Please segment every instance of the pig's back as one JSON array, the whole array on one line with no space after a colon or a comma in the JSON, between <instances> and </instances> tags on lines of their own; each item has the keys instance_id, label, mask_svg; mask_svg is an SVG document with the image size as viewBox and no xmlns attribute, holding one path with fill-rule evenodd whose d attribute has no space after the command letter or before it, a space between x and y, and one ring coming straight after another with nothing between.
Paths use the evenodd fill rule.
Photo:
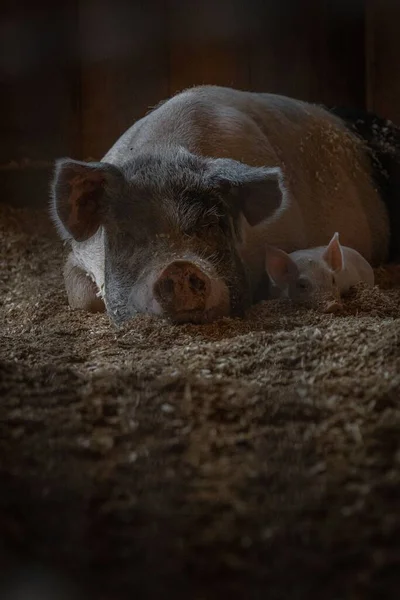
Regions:
<instances>
[{"instance_id":1,"label":"pig's back","mask_svg":"<svg viewBox=\"0 0 400 600\"><path fill-rule=\"evenodd\" d=\"M284 210L273 221L248 231L243 251L243 259L256 271L262 268L261 256L266 241L290 252L298 249L322 245L336 232L340 230L343 243L356 249L369 260L380 261L386 257L388 245L388 221L384 205L371 182L369 161L360 141L348 131L340 119L319 107L296 100L271 94L258 94L210 86L206 86L181 93L161 105L138 122L122 136L103 159L119 166L127 163L136 156L182 145L190 151L204 156L232 158L251 165L280 166L284 172L287 194Z\"/></svg>"}]
</instances>

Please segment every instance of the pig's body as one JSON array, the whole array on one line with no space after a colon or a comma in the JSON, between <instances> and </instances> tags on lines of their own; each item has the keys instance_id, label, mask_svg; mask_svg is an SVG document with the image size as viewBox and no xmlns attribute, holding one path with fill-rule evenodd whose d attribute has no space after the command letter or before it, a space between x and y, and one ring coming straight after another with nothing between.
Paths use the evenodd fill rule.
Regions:
<instances>
[{"instance_id":1,"label":"pig's body","mask_svg":"<svg viewBox=\"0 0 400 600\"><path fill-rule=\"evenodd\" d=\"M286 206L273 221L250 230L242 251L247 265L257 280L263 268L263 249L266 240L289 252L299 249L320 245L336 231L340 230L343 243L356 249L369 260L380 262L386 258L389 240L389 226L384 204L371 183L369 163L361 142L351 135L340 120L320 107L277 95L252 93L217 87L204 87L187 91L174 97L139 121L121 137L102 160L118 166L128 163L134 156L161 150L167 152L169 147L183 146L192 153L204 156L231 158L253 166L280 166L283 170L288 197Z\"/></svg>"},{"instance_id":2,"label":"pig's body","mask_svg":"<svg viewBox=\"0 0 400 600\"><path fill-rule=\"evenodd\" d=\"M134 177L135 165L145 157L162 157L154 168L152 184L160 194L160 207L164 189L177 158L186 152L197 157L228 158L250 166L280 168L282 199L281 207L253 227L243 216L239 217L241 235L233 243L240 267L244 271L251 298L263 278L266 241L289 252L321 245L336 231L340 231L343 244L356 250L369 261L376 264L387 259L390 240L390 226L388 212L372 178L370 158L361 139L349 131L341 120L323 108L281 96L243 92L225 88L205 86L186 91L165 102L138 122L123 135L103 158L102 163L117 167L128 182ZM104 222L83 241L77 241L71 236L65 219L61 218L60 230L71 240L72 251L66 267L66 283L71 306L88 308L97 290L105 290L105 301L116 295L114 287L116 271L121 272L122 264L106 267L112 248L104 244L114 226ZM119 293L117 304L123 320L138 310L162 314L149 291L154 278L145 282L146 291L139 290L132 310L121 310L128 294L126 285L124 300ZM82 277L87 271L95 283L90 289ZM215 291L215 297L222 298L226 291ZM158 168L163 172L160 184Z\"/></svg>"}]
</instances>

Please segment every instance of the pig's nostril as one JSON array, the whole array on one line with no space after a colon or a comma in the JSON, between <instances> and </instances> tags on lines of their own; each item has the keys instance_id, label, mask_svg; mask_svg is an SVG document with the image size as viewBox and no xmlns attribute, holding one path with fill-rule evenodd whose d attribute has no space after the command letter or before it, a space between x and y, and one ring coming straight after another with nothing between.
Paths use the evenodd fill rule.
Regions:
<instances>
[{"instance_id":1,"label":"pig's nostril","mask_svg":"<svg viewBox=\"0 0 400 600\"><path fill-rule=\"evenodd\" d=\"M192 291L197 292L203 292L205 289L206 285L204 281L204 280L193 274L189 276L189 284Z\"/></svg>"},{"instance_id":2,"label":"pig's nostril","mask_svg":"<svg viewBox=\"0 0 400 600\"><path fill-rule=\"evenodd\" d=\"M163 281L163 291L168 295L172 295L174 291L174 283L172 279L168 278Z\"/></svg>"}]
</instances>

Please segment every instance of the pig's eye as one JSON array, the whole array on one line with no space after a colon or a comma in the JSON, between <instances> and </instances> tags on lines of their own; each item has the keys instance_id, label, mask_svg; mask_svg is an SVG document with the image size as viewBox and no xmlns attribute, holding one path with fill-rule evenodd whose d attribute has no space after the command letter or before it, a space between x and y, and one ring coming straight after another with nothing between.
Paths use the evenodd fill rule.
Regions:
<instances>
[{"instance_id":1,"label":"pig's eye","mask_svg":"<svg viewBox=\"0 0 400 600\"><path fill-rule=\"evenodd\" d=\"M225 230L225 224L222 219L215 219L202 223L200 231L201 231L208 234L212 234L217 232L220 230Z\"/></svg>"}]
</instances>

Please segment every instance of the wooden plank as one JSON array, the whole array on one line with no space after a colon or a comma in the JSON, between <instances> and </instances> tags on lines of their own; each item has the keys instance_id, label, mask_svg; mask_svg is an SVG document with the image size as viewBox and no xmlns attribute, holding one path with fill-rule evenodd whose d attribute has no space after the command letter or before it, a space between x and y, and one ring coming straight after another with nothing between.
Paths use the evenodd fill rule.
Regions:
<instances>
[{"instance_id":1,"label":"wooden plank","mask_svg":"<svg viewBox=\"0 0 400 600\"><path fill-rule=\"evenodd\" d=\"M82 152L84 156L100 158L116 140L118 136L136 120L144 115L148 108L168 96L168 54L166 40L166 9L165 0L149 0L145 2L132 2L128 0L80 0L80 34L82 54Z\"/></svg>"},{"instance_id":2,"label":"wooden plank","mask_svg":"<svg viewBox=\"0 0 400 600\"><path fill-rule=\"evenodd\" d=\"M0 163L26 158L35 160L52 159L57 156L76 152L79 147L79 109L76 103L77 68L73 58L74 46L73 33L77 15L74 1L64 0L55 3L48 0L36 0L34 4L28 0L7 0L2 3L2 18L0 29L2 52L0 63L2 86L0 97L0 133L2 140L0 151Z\"/></svg>"},{"instance_id":3,"label":"wooden plank","mask_svg":"<svg viewBox=\"0 0 400 600\"><path fill-rule=\"evenodd\" d=\"M400 37L399 33L400 13L400 2L396 0L367 0L366 43L366 56L368 77L367 82L367 101L368 109L376 112L382 116L390 119L400 126Z\"/></svg>"},{"instance_id":4,"label":"wooden plank","mask_svg":"<svg viewBox=\"0 0 400 600\"><path fill-rule=\"evenodd\" d=\"M170 90L171 94L194 85L210 84L234 87L247 90L250 84L246 33L244 28L248 8L245 0L202 0L202 2L195 2L184 0L170 0L168 13L169 25L170 67Z\"/></svg>"},{"instance_id":5,"label":"wooden plank","mask_svg":"<svg viewBox=\"0 0 400 600\"><path fill-rule=\"evenodd\" d=\"M300 98L305 100L333 104L351 104L362 105L364 101L364 0L305 0L301 3L296 0L252 0L250 11L252 21L248 24L251 32L250 53L251 87L256 90L273 92Z\"/></svg>"},{"instance_id":6,"label":"wooden plank","mask_svg":"<svg viewBox=\"0 0 400 600\"><path fill-rule=\"evenodd\" d=\"M282 0L278 3L273 0L251 0L250 16L247 24L249 39L250 68L251 88L257 91L277 93L297 97L307 100L314 98L317 81L317 74L312 68L312 60L317 58L317 54L313 51L316 38L313 31L318 13L313 5L309 0L300 3L295 0Z\"/></svg>"},{"instance_id":7,"label":"wooden plank","mask_svg":"<svg viewBox=\"0 0 400 600\"><path fill-rule=\"evenodd\" d=\"M329 105L337 105L364 108L366 103L365 98L366 74L365 61L365 0L325 0L320 4L321 16L320 41L318 54L320 58L318 66L318 100Z\"/></svg>"},{"instance_id":8,"label":"wooden plank","mask_svg":"<svg viewBox=\"0 0 400 600\"><path fill-rule=\"evenodd\" d=\"M18 171L0 171L0 184L1 194L0 201L8 204L14 207L31 207L37 209L46 209L49 203L49 182L52 176L53 167L44 169L28 168Z\"/></svg>"}]
</instances>

